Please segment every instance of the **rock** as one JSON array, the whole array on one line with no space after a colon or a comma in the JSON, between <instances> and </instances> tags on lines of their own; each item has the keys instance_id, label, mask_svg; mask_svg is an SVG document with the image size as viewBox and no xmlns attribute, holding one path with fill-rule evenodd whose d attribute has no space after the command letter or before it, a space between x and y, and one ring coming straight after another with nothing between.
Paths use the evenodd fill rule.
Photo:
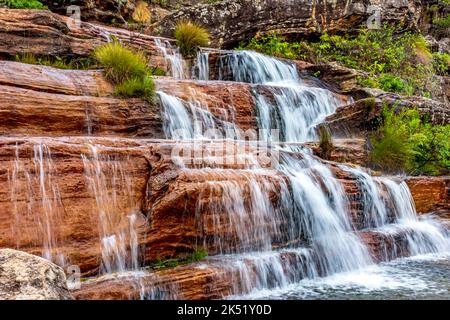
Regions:
<instances>
[{"instance_id":1,"label":"rock","mask_svg":"<svg viewBox=\"0 0 450 320\"><path fill-rule=\"evenodd\" d=\"M450 177L413 177L406 179L407 184L411 191L415 203L416 209L418 213L429 213L442 208L450 204ZM446 211L448 215L450 211Z\"/></svg>"},{"instance_id":2,"label":"rock","mask_svg":"<svg viewBox=\"0 0 450 320\"><path fill-rule=\"evenodd\" d=\"M338 108L334 114L326 118L325 123L333 133L338 137L360 136L377 128L382 111L385 104L390 107L395 106L397 111L407 108L417 108L420 114L428 116L430 123L434 124L445 125L450 124L450 108L444 103L429 99L420 97L402 97L398 95L385 93L379 94L376 92L377 96L373 98L368 98L359 100L354 103Z\"/></svg>"},{"instance_id":3,"label":"rock","mask_svg":"<svg viewBox=\"0 0 450 320\"><path fill-rule=\"evenodd\" d=\"M443 38L438 42L439 52L444 53L450 54L450 38L446 37L448 38Z\"/></svg>"},{"instance_id":4,"label":"rock","mask_svg":"<svg viewBox=\"0 0 450 320\"><path fill-rule=\"evenodd\" d=\"M10 56L26 53L42 56L54 56L65 57L77 56L86 57L90 56L95 48L109 41L111 37L115 37L124 43L138 50L144 50L148 53L149 65L164 69L168 66L162 53L158 48L153 37L131 31L83 22L77 23L67 17L41 10L13 10L0 8L0 54ZM170 39L161 39L170 43Z\"/></svg>"},{"instance_id":5,"label":"rock","mask_svg":"<svg viewBox=\"0 0 450 320\"><path fill-rule=\"evenodd\" d=\"M201 4L188 8L184 8L167 16L161 21L151 26L154 33L166 36L171 36L175 22L183 20L192 20L208 28L211 33L211 37L214 46L230 48L247 39L257 34L266 34L274 31L289 37L300 37L326 32L330 33L337 32L353 31L359 27L364 26L379 12L381 16L381 21L401 24L407 28L416 28L421 13L422 5L416 1L410 0L393 2L388 0L350 1L269 0L230 0L209 4Z\"/></svg>"},{"instance_id":6,"label":"rock","mask_svg":"<svg viewBox=\"0 0 450 320\"><path fill-rule=\"evenodd\" d=\"M73 298L68 289L64 272L60 267L42 258L23 252L10 249L0 249L0 300L72 300Z\"/></svg>"}]
</instances>

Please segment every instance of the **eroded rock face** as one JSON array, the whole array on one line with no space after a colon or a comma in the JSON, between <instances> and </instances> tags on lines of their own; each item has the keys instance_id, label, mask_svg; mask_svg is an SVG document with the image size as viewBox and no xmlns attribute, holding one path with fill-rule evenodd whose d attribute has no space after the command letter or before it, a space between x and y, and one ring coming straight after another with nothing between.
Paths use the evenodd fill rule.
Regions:
<instances>
[{"instance_id":1,"label":"eroded rock face","mask_svg":"<svg viewBox=\"0 0 450 320\"><path fill-rule=\"evenodd\" d=\"M17 54L29 53L39 56L78 56L85 57L90 56L95 48L107 42L114 36L125 44L139 50L144 50L149 53L149 65L165 69L167 64L161 52L156 46L154 37L131 31L83 22L77 23L68 17L41 10L13 10L0 8L0 55L13 56ZM172 41L167 39L163 40Z\"/></svg>"},{"instance_id":2,"label":"eroded rock face","mask_svg":"<svg viewBox=\"0 0 450 320\"><path fill-rule=\"evenodd\" d=\"M160 22L153 26L154 32L166 36L170 36L176 22L184 19L194 21L207 27L211 31L213 45L220 47L231 47L257 34L263 34L275 31L283 35L292 37L310 35L325 32L337 32L350 31L365 24L376 11L380 13L382 21L399 23L411 28L415 28L420 17L421 7L420 2L409 0L392 2L387 0L349 1L270 0L229 0L210 5L201 4L190 8L184 8L166 17Z\"/></svg>"},{"instance_id":3,"label":"eroded rock face","mask_svg":"<svg viewBox=\"0 0 450 320\"><path fill-rule=\"evenodd\" d=\"M0 249L0 300L69 300L74 299L67 288L65 272L58 266L45 259L24 252L8 249Z\"/></svg>"},{"instance_id":4,"label":"eroded rock face","mask_svg":"<svg viewBox=\"0 0 450 320\"><path fill-rule=\"evenodd\" d=\"M430 123L440 125L450 124L450 108L444 103L429 99L420 97L402 97L395 94L390 94L382 92L375 92L374 97L359 100L354 103L338 108L334 114L326 118L325 123L331 130L334 135L342 137L356 136L358 137L368 132L377 128L384 104L390 107L395 107L396 111L409 108L417 108L420 114L428 117Z\"/></svg>"},{"instance_id":5,"label":"eroded rock face","mask_svg":"<svg viewBox=\"0 0 450 320\"><path fill-rule=\"evenodd\" d=\"M442 214L445 208L449 209L450 201L450 177L416 177L407 179L406 181L415 201L416 209L418 213L425 213L439 211L443 209ZM450 211L447 211L447 217L448 215Z\"/></svg>"}]
</instances>

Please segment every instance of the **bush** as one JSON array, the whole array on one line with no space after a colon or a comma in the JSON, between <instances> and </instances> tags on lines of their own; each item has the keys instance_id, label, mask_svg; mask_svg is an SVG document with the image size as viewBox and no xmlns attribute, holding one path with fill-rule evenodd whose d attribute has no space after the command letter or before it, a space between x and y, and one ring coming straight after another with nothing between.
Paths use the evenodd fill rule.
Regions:
<instances>
[{"instance_id":1,"label":"bush","mask_svg":"<svg viewBox=\"0 0 450 320\"><path fill-rule=\"evenodd\" d=\"M436 72L433 62L433 57L426 45L426 42L422 35L399 31L386 25L382 30L363 30L356 35L347 35L343 36L323 34L318 41L288 42L283 38L274 34L261 37L256 37L246 44L241 43L238 49L248 49L283 58L306 60L313 63L326 63L334 60L347 67L362 70L368 73L368 77L359 79L360 84L408 95L418 95L429 96L431 92L435 94L439 94L438 80L433 76Z\"/></svg>"},{"instance_id":2,"label":"bush","mask_svg":"<svg viewBox=\"0 0 450 320\"><path fill-rule=\"evenodd\" d=\"M203 47L209 45L210 37L208 31L204 28L197 25L192 22L188 21L184 21L178 23L175 28L175 38L182 54L185 56L192 56L196 51L199 47Z\"/></svg>"},{"instance_id":3,"label":"bush","mask_svg":"<svg viewBox=\"0 0 450 320\"><path fill-rule=\"evenodd\" d=\"M116 85L116 95L128 98L133 97L139 97L150 102L154 95L154 86L151 69L147 65L145 57L142 53L137 53L125 47L117 41L113 41L96 49L93 54L97 60L104 68L105 75L110 81Z\"/></svg>"},{"instance_id":4,"label":"bush","mask_svg":"<svg viewBox=\"0 0 450 320\"><path fill-rule=\"evenodd\" d=\"M153 79L148 76L143 79L135 78L129 79L120 84L116 86L116 95L127 98L136 97L140 97L148 101L152 99L154 95L154 86Z\"/></svg>"},{"instance_id":5,"label":"bush","mask_svg":"<svg viewBox=\"0 0 450 320\"><path fill-rule=\"evenodd\" d=\"M137 23L141 24L145 24L150 23L151 17L151 13L146 2L142 1L139 1L136 5L135 9L132 15L132 19Z\"/></svg>"},{"instance_id":6,"label":"bush","mask_svg":"<svg viewBox=\"0 0 450 320\"><path fill-rule=\"evenodd\" d=\"M319 126L318 130L320 142L319 143L320 152L319 156L324 159L328 160L331 158L331 154L334 148L331 134L327 127L323 126Z\"/></svg>"},{"instance_id":7,"label":"bush","mask_svg":"<svg viewBox=\"0 0 450 320\"><path fill-rule=\"evenodd\" d=\"M376 167L392 172L399 172L401 171L416 175L420 174L439 175L450 173L450 125L443 126L439 125L430 125L426 119L421 119L418 111L414 109L395 113L395 106L390 109L385 106L382 115L382 126L371 136L372 150L370 154L370 159Z\"/></svg>"},{"instance_id":8,"label":"bush","mask_svg":"<svg viewBox=\"0 0 450 320\"><path fill-rule=\"evenodd\" d=\"M140 53L136 53L125 47L117 41L112 42L95 49L94 54L95 57L105 70L105 75L109 80L115 84L120 84L130 79L135 78L143 79L148 74L148 69L145 57Z\"/></svg>"},{"instance_id":9,"label":"bush","mask_svg":"<svg viewBox=\"0 0 450 320\"><path fill-rule=\"evenodd\" d=\"M43 5L40 1L34 0L0 0L0 6L5 6L9 8L16 9L47 9L47 7Z\"/></svg>"}]
</instances>

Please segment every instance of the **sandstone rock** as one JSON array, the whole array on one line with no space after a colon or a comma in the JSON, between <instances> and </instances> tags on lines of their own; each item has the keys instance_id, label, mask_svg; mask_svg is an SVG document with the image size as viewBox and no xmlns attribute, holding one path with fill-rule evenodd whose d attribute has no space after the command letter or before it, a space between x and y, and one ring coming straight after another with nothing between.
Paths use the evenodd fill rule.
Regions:
<instances>
[{"instance_id":1,"label":"sandstone rock","mask_svg":"<svg viewBox=\"0 0 450 320\"><path fill-rule=\"evenodd\" d=\"M420 97L404 97L394 94L383 93L378 95L374 98L368 98L359 100L354 103L338 108L334 114L326 118L325 124L330 128L334 135L341 137L360 136L368 132L377 128L379 118L383 109L384 104L390 107L395 106L396 111L406 108L417 108L421 115L427 115L430 123L443 125L444 124L450 124L450 108L444 103L429 99Z\"/></svg>"},{"instance_id":2,"label":"sandstone rock","mask_svg":"<svg viewBox=\"0 0 450 320\"><path fill-rule=\"evenodd\" d=\"M427 213L442 209L450 204L450 177L413 177L406 180L414 199L417 212L420 213ZM450 213L448 210L446 214Z\"/></svg>"},{"instance_id":3,"label":"sandstone rock","mask_svg":"<svg viewBox=\"0 0 450 320\"><path fill-rule=\"evenodd\" d=\"M379 12L383 22L395 22L410 28L416 28L421 12L421 4L416 1L409 0L398 2L373 0L367 1L318 1L296 0L291 1L277 0L229 0L211 4L202 4L189 8L184 8L166 17L161 21L152 26L153 31L162 35L171 36L175 22L185 19L194 21L208 28L212 34L213 45L220 47L231 47L248 38L258 34L263 34L275 31L286 36L294 37L317 34L323 32L338 32L351 31L366 24L374 12Z\"/></svg>"},{"instance_id":4,"label":"sandstone rock","mask_svg":"<svg viewBox=\"0 0 450 320\"><path fill-rule=\"evenodd\" d=\"M166 68L167 64L161 52L156 46L154 37L130 31L83 22L77 23L69 18L46 11L40 10L13 10L0 8L0 54L10 56L26 53L44 56L80 56L85 57L90 56L93 50L98 46L105 43L113 37L120 39L124 43L138 50L145 50L149 55L149 64L156 67ZM170 42L169 38L162 40Z\"/></svg>"},{"instance_id":5,"label":"sandstone rock","mask_svg":"<svg viewBox=\"0 0 450 320\"><path fill-rule=\"evenodd\" d=\"M45 259L19 251L8 249L0 249L0 300L69 300L73 299L67 287L65 274L61 268Z\"/></svg>"}]
</instances>

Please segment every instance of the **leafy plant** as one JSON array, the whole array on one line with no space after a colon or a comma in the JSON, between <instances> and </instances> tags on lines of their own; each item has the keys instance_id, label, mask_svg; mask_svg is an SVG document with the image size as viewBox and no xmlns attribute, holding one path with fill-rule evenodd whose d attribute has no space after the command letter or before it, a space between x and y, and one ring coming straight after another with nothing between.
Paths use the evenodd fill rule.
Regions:
<instances>
[{"instance_id":1,"label":"leafy plant","mask_svg":"<svg viewBox=\"0 0 450 320\"><path fill-rule=\"evenodd\" d=\"M176 40L181 52L185 56L190 56L194 54L199 47L203 47L209 45L210 37L208 31L204 28L195 24L195 23L188 21L182 21L177 24L175 28L175 36Z\"/></svg>"},{"instance_id":2,"label":"leafy plant","mask_svg":"<svg viewBox=\"0 0 450 320\"><path fill-rule=\"evenodd\" d=\"M304 60L314 63L324 63L335 61L347 67L362 70L368 73L367 77L357 79L361 85L378 88L406 95L417 95L430 96L430 93L439 94L439 88L438 81L434 75L439 72L433 62L435 60L427 47L424 37L419 34L407 32L398 32L392 27L386 26L380 30L363 30L356 35L334 35L324 34L317 40L312 41L288 42L282 37L275 34L255 37L247 43L241 43L237 49L248 49L283 58Z\"/></svg>"},{"instance_id":3,"label":"leafy plant","mask_svg":"<svg viewBox=\"0 0 450 320\"><path fill-rule=\"evenodd\" d=\"M47 7L43 5L40 1L36 0L0 0L0 6L5 6L9 8L16 9L47 9Z\"/></svg>"},{"instance_id":4,"label":"leafy plant","mask_svg":"<svg viewBox=\"0 0 450 320\"><path fill-rule=\"evenodd\" d=\"M173 259L167 259L165 260L159 259L153 264L153 268L158 269L167 268L171 268L176 267L180 265L190 264L191 263L198 262L204 259L208 256L208 254L206 250L202 248L203 249L198 249L196 250L190 255L185 258L181 259L171 258Z\"/></svg>"},{"instance_id":5,"label":"leafy plant","mask_svg":"<svg viewBox=\"0 0 450 320\"><path fill-rule=\"evenodd\" d=\"M376 132L371 136L372 149L370 156L370 160L377 167L392 172L404 171L410 174L424 174L437 175L450 173L450 125L430 125L426 119L422 119L416 109L412 109L396 112L396 105L391 108L384 106L382 117L382 124Z\"/></svg>"}]
</instances>

